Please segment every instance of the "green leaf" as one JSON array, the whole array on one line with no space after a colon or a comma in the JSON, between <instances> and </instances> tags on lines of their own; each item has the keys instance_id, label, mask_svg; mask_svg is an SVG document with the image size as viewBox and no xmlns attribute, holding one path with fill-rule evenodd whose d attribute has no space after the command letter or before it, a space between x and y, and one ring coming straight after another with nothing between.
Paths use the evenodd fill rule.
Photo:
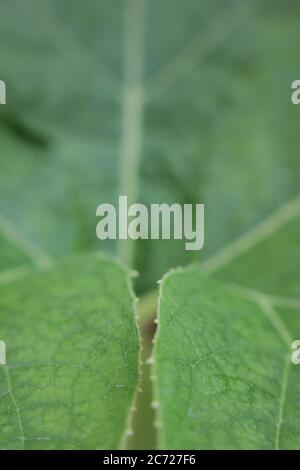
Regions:
<instances>
[{"instance_id":1,"label":"green leaf","mask_svg":"<svg viewBox=\"0 0 300 470\"><path fill-rule=\"evenodd\" d=\"M296 1L225 0L164 0L128 0L121 2L86 0L83 12L80 0L27 0L3 0L1 4L0 37L1 78L7 81L8 104L0 108L0 212L22 237L52 256L97 248L117 254L141 272L139 290L146 291L168 269L200 257L198 253L186 252L181 241L98 241L95 235L97 205L102 202L116 203L119 194L128 194L129 200L147 203L206 203L206 243L201 259L207 258L225 245L245 233L299 193L300 172L298 146L299 111L290 104L290 83L297 75L300 6ZM0 258L2 269L18 266L18 258Z\"/></svg>"},{"instance_id":2,"label":"green leaf","mask_svg":"<svg viewBox=\"0 0 300 470\"><path fill-rule=\"evenodd\" d=\"M258 290L275 297L282 297L283 303L299 303L300 285L300 251L299 247L300 233L300 195L284 205L277 211L250 231L232 243L226 246L205 262L202 266L205 271L215 273L222 279L250 288Z\"/></svg>"},{"instance_id":3,"label":"green leaf","mask_svg":"<svg viewBox=\"0 0 300 470\"><path fill-rule=\"evenodd\" d=\"M222 249L200 265L201 272L195 267L169 274L164 279L161 290L159 329L155 351L155 385L161 423L161 445L171 448L232 449L299 449L298 437L300 430L300 405L297 397L300 392L300 369L291 363L292 342L300 337L300 253L299 248L300 226L300 198L296 197L250 231ZM223 284L207 278L208 272L222 280Z\"/></svg>"},{"instance_id":4,"label":"green leaf","mask_svg":"<svg viewBox=\"0 0 300 470\"><path fill-rule=\"evenodd\" d=\"M127 418L131 407L138 379L138 362L139 346L132 295L127 274L119 264L105 257L95 256L77 256L71 259L61 262L44 272L32 273L25 278L14 282L0 284L0 338L6 342L7 354L7 366L0 366L0 449L114 449L122 445L125 435Z\"/></svg>"},{"instance_id":5,"label":"green leaf","mask_svg":"<svg viewBox=\"0 0 300 470\"><path fill-rule=\"evenodd\" d=\"M159 407L160 444L163 448L198 449L298 449L300 428L300 369L291 362L291 345L293 340L300 337L300 305L285 306L262 294L235 286L223 285L210 279L194 266L170 273L162 281L159 314L159 328L155 349L155 377L156 400L155 405Z\"/></svg>"},{"instance_id":6,"label":"green leaf","mask_svg":"<svg viewBox=\"0 0 300 470\"><path fill-rule=\"evenodd\" d=\"M203 269L219 276L222 280L245 287L238 293L258 297L252 289L261 290L285 321L287 317L289 334L297 331L299 298L299 226L297 222L300 172L298 145L300 112L290 101L290 84L298 75L300 5L296 0L231 0L184 0L125 0L121 2L86 0L83 8L80 0L26 0L1 0L0 36L1 78L7 82L7 106L0 106L0 282L8 282L24 276L32 263L43 269L51 264L51 259L70 253L100 249L116 254L141 273L137 289L144 293L171 267L200 259ZM158 203L206 203L206 245L201 253L185 252L183 242L174 240L100 242L95 235L97 205L102 202L116 203L120 194L127 194L129 202ZM17 298L19 286L28 304L32 302L32 295L19 280L11 290ZM231 325L223 324L224 334L230 334Z\"/></svg>"}]
</instances>

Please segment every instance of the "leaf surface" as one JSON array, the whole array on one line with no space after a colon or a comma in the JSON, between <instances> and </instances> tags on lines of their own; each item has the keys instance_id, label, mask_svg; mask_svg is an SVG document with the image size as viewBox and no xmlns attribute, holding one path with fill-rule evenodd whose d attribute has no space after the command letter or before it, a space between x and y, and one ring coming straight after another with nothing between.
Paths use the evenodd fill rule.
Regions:
<instances>
[{"instance_id":1,"label":"leaf surface","mask_svg":"<svg viewBox=\"0 0 300 470\"><path fill-rule=\"evenodd\" d=\"M291 342L300 335L300 311L277 308L265 296L251 296L243 291L225 286L204 276L197 267L190 267L166 276L162 283L159 319L159 331L155 348L155 382L159 409L161 444L164 448L203 449L299 449L300 415L299 395L300 391L300 369L291 362Z\"/></svg>"},{"instance_id":2,"label":"leaf surface","mask_svg":"<svg viewBox=\"0 0 300 470\"><path fill-rule=\"evenodd\" d=\"M298 145L300 114L290 103L290 83L297 77L299 53L298 43L300 10L299 2L294 0L229 0L168 0L84 1L84 11L80 0L27 0L2 0L0 24L1 79L7 81L8 105L0 107L0 283L22 277L31 264L46 268L54 257L98 248L117 254L141 272L138 288L144 293L170 267L200 259L203 269L220 277L223 281L263 292L278 312L289 333L297 332L299 297L299 225L297 221L300 172ZM118 194L127 194L129 202L158 203L206 203L206 245L201 253L185 252L183 242L174 240L100 242L95 235L97 205L102 202L117 203ZM24 282L19 281L8 289L13 297L25 291ZM227 299L229 287L224 287L217 297L218 304ZM275 445L276 440L269 441L257 440L254 445ZM222 328L230 337L232 324L228 321ZM31 303L32 293L28 288L23 302ZM278 446L285 446L281 425ZM170 387L165 390L179 398L181 394ZM273 351L282 359L278 340ZM165 333L162 325L158 343ZM272 370L269 377L278 384ZM238 298L246 293L240 289Z\"/></svg>"},{"instance_id":3,"label":"leaf surface","mask_svg":"<svg viewBox=\"0 0 300 470\"><path fill-rule=\"evenodd\" d=\"M44 272L32 274L15 282L0 284L0 337L5 340L7 351L7 365L0 367L0 449L116 449L122 444L126 428L126 423L138 380L138 360L139 348L132 294L129 287L128 275L121 266L108 258L90 255L80 256L61 262Z\"/></svg>"},{"instance_id":4,"label":"leaf surface","mask_svg":"<svg viewBox=\"0 0 300 470\"><path fill-rule=\"evenodd\" d=\"M1 78L7 81L8 96L7 105L0 108L0 213L24 239L53 256L97 248L118 254L142 273L138 288L145 292L167 270L195 259L205 259L255 226L299 193L300 173L297 138L300 119L298 110L290 104L290 83L297 76L299 51L297 43L300 13L299 3L294 1L225 0L172 0L160 1L128 0L121 2L87 0L82 12L82 2L66 0L40 1L3 0L1 6L0 35ZM99 241L95 235L97 205L103 202L117 203L118 194L127 194L130 202L155 203L206 203L206 245L201 254L185 251L183 242L177 240ZM25 262L16 255L4 256L0 250L0 268L9 269Z\"/></svg>"}]
</instances>

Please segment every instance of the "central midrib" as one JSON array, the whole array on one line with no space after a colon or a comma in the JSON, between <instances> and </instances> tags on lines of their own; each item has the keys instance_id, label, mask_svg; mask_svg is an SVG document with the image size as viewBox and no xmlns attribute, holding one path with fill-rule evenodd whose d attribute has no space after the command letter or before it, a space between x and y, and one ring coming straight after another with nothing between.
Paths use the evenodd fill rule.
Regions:
<instances>
[{"instance_id":1,"label":"central midrib","mask_svg":"<svg viewBox=\"0 0 300 470\"><path fill-rule=\"evenodd\" d=\"M139 188L138 180L139 176L139 167L142 153L144 101L143 68L144 66L144 48L143 44L144 28L144 0L127 0L124 13L125 19L124 56L124 80L122 102L122 124L120 148L120 195L126 195L128 199L128 205L133 204L137 200ZM133 240L119 240L118 252L121 258L129 267L133 267L135 252L135 244Z\"/></svg>"}]
</instances>

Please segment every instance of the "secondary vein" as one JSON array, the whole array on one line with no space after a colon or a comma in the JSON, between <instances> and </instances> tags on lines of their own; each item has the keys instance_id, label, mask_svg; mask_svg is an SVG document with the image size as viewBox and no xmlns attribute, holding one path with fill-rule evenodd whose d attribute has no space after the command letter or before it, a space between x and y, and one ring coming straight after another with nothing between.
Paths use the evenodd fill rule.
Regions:
<instances>
[{"instance_id":1,"label":"secondary vein","mask_svg":"<svg viewBox=\"0 0 300 470\"><path fill-rule=\"evenodd\" d=\"M279 450L280 439L283 421L284 421L284 409L286 398L288 386L289 374L291 366L290 352L286 356L283 369L283 374L281 384L279 402L278 413L278 417L276 423L275 450ZM264 315L267 317L289 350L292 342L292 338L290 334L281 320L277 313L273 308L269 300L262 297L258 302Z\"/></svg>"},{"instance_id":2,"label":"secondary vein","mask_svg":"<svg viewBox=\"0 0 300 470\"><path fill-rule=\"evenodd\" d=\"M288 387L288 384L289 374L291 366L291 361L290 356L289 354L286 358L284 365L283 371L283 375L280 394L279 406L278 413L278 417L276 425L275 450L279 450L280 442L280 438L281 434L282 426L284 419L284 409Z\"/></svg>"},{"instance_id":3,"label":"secondary vein","mask_svg":"<svg viewBox=\"0 0 300 470\"><path fill-rule=\"evenodd\" d=\"M8 392L10 396L14 406L17 418L19 428L21 445L21 450L23 450L25 446L25 442L26 440L24 432L21 414L18 406L16 398L13 391L12 383L9 370L5 365L3 369L5 377L7 382L8 388Z\"/></svg>"},{"instance_id":4,"label":"secondary vein","mask_svg":"<svg viewBox=\"0 0 300 470\"><path fill-rule=\"evenodd\" d=\"M13 282L14 282L25 277L29 275L31 271L31 268L27 266L21 266L19 267L10 269L0 272L0 285L3 284L7 284Z\"/></svg>"},{"instance_id":5,"label":"secondary vein","mask_svg":"<svg viewBox=\"0 0 300 470\"><path fill-rule=\"evenodd\" d=\"M159 69L146 83L147 95L147 99L151 99L153 95L170 86L179 78L191 69L195 64L199 64L202 61L212 52L220 46L237 30L253 15L253 5L248 6L238 0L233 2L230 6L226 5L217 16L213 18L206 32L201 32L185 47L173 58Z\"/></svg>"},{"instance_id":6,"label":"secondary vein","mask_svg":"<svg viewBox=\"0 0 300 470\"><path fill-rule=\"evenodd\" d=\"M42 268L46 268L51 264L51 260L49 256L45 253L38 247L30 241L25 238L14 226L4 215L0 214L0 232L6 239L12 243L26 255L38 266Z\"/></svg>"},{"instance_id":7,"label":"secondary vein","mask_svg":"<svg viewBox=\"0 0 300 470\"><path fill-rule=\"evenodd\" d=\"M292 341L292 337L279 316L273 307L269 299L263 296L258 294L255 300L255 296L253 296L252 300L256 301L265 317L267 318L274 328L287 348L289 349L291 345Z\"/></svg>"},{"instance_id":8,"label":"secondary vein","mask_svg":"<svg viewBox=\"0 0 300 470\"><path fill-rule=\"evenodd\" d=\"M100 85L103 90L107 93L112 100L119 101L119 97L120 83L118 78L113 72L105 63L100 61L98 57L91 52L91 48L85 45L78 38L71 26L62 21L56 10L48 4L43 5L43 12L47 17L47 21L43 21L42 24L43 28L47 28L47 31L51 39L60 50L63 45L68 58L72 60L75 65L84 65L93 72L89 76L91 80ZM52 33L54 29L55 34Z\"/></svg>"},{"instance_id":9,"label":"secondary vein","mask_svg":"<svg viewBox=\"0 0 300 470\"><path fill-rule=\"evenodd\" d=\"M206 261L202 263L202 268L207 272L214 272L222 268L238 257L245 253L262 241L266 239L278 231L283 226L300 215L300 194L298 196L284 205L269 217L254 228L236 240L226 246Z\"/></svg>"}]
</instances>

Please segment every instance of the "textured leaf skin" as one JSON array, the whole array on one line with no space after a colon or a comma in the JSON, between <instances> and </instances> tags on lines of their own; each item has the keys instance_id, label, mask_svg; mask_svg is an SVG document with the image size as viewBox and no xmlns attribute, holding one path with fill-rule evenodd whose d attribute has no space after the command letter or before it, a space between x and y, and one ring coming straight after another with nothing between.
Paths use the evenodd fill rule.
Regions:
<instances>
[{"instance_id":1,"label":"textured leaf skin","mask_svg":"<svg viewBox=\"0 0 300 470\"><path fill-rule=\"evenodd\" d=\"M300 311L276 309L263 301L263 305L255 297L248 299L245 293L238 289L234 290L204 276L197 267L190 267L166 276L162 284L159 317L159 328L155 348L155 385L159 410L161 444L163 448L202 449L299 449L300 419L300 367L291 364L291 339L300 337Z\"/></svg>"},{"instance_id":2,"label":"textured leaf skin","mask_svg":"<svg viewBox=\"0 0 300 470\"><path fill-rule=\"evenodd\" d=\"M98 248L117 253L120 249L115 242L99 242L95 236L95 207L101 202L115 202L120 191L128 115L136 125L134 134L141 143L137 156L138 164L127 183L135 187L137 199L142 202L195 203L204 202L207 206L205 249L201 253L201 261L215 254L218 250L255 226L299 193L300 170L298 144L300 113L290 102L290 82L299 72L299 25L300 9L298 0L274 0L267 2L252 0L229 2L222 0L163 0L114 2L110 0L86 0L83 13L81 0L26 0L1 0L0 37L1 75L8 82L9 98L7 106L0 109L0 280L14 277L15 272L6 274L4 270L34 263L40 264L39 248L54 256ZM299 226L292 224L282 230L282 239L257 245L255 253L247 253L217 271L224 280L261 290L272 295L297 297L299 292ZM180 241L144 241L135 243L133 263L141 273L140 290L147 290L170 267L185 263L199 254L185 252ZM124 20L128 6L133 14L133 24L144 25L141 37L133 38L132 44L141 44L141 64L136 64L136 49L125 58L128 29ZM134 86L145 92L139 114L129 112L122 93L124 85ZM295 309L282 309L283 318L296 329L299 321ZM126 75L128 56L142 74L131 82ZM145 4L144 15L139 17L137 4ZM19 244L11 237L10 222ZM21 292L25 292L24 282L17 282L15 288L23 285ZM249 7L249 17L243 13ZM292 403L297 401L297 389Z\"/></svg>"},{"instance_id":3,"label":"textured leaf skin","mask_svg":"<svg viewBox=\"0 0 300 470\"><path fill-rule=\"evenodd\" d=\"M8 284L0 285L0 337L5 339L7 347L7 365L0 368L0 449L112 449L120 447L126 423L138 379L138 353L139 347L132 296L126 271L116 262L101 256L77 256L52 267L48 272L33 274L25 279Z\"/></svg>"}]
</instances>

